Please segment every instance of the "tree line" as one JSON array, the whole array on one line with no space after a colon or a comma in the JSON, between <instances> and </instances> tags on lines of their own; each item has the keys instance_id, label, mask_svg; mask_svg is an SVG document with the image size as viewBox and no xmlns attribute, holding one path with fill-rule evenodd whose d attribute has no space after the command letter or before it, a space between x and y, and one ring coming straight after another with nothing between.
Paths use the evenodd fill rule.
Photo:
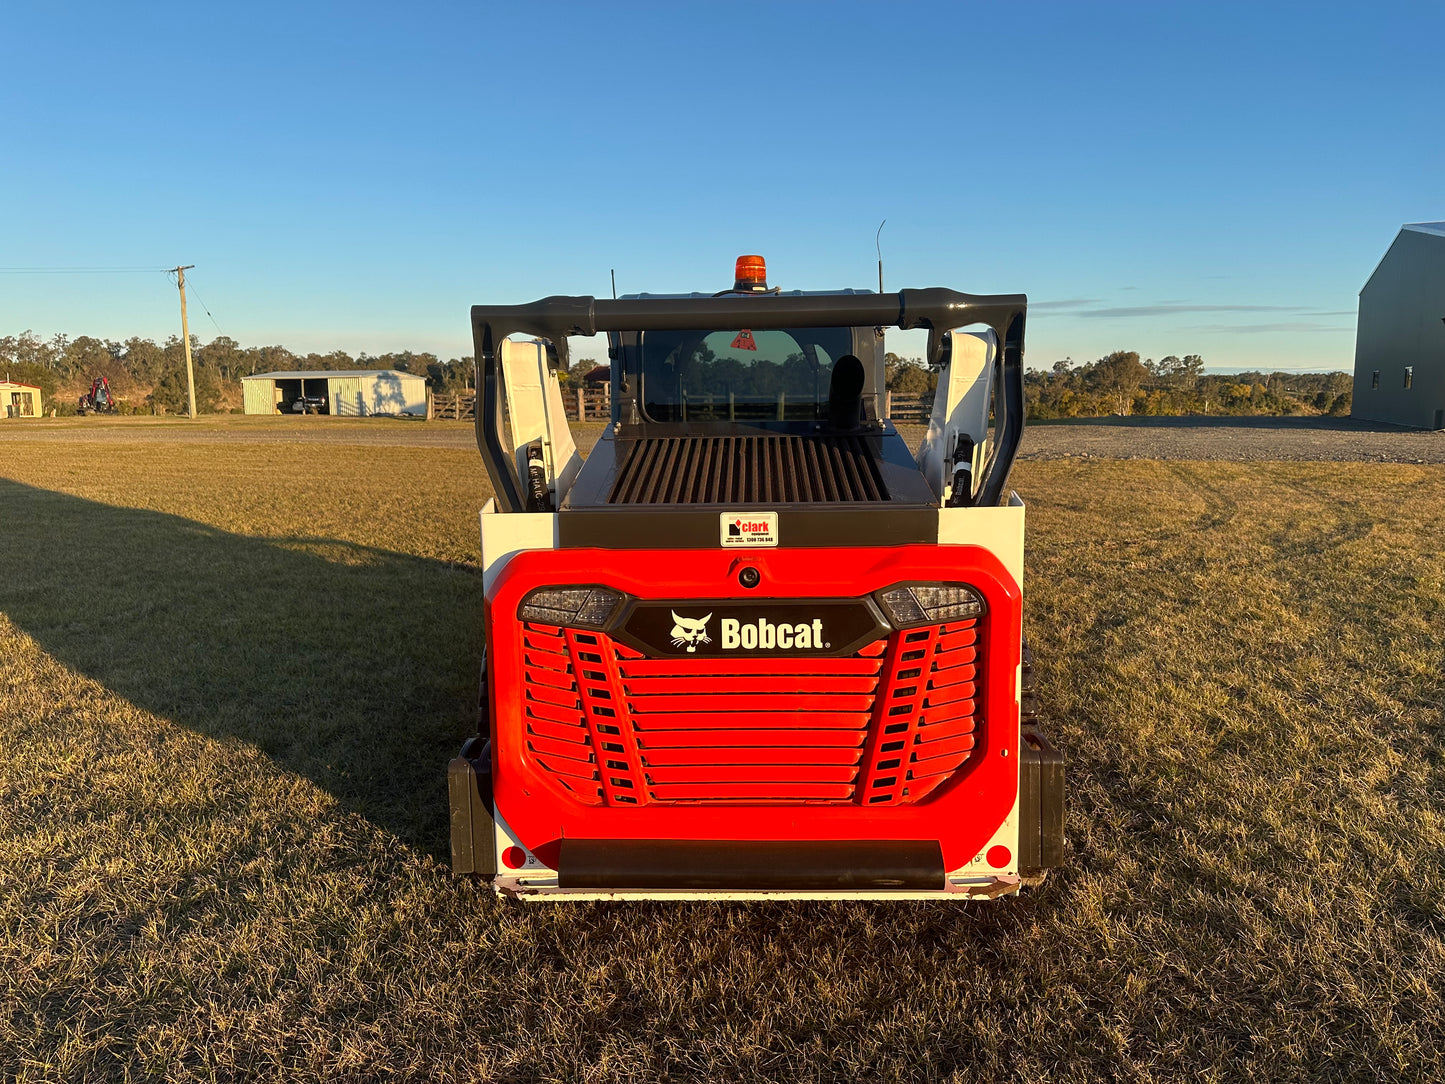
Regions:
<instances>
[{"instance_id":1,"label":"tree line","mask_svg":"<svg viewBox=\"0 0 1445 1084\"><path fill-rule=\"evenodd\" d=\"M1029 370L1024 378L1028 417L1039 419L1139 414L1152 415L1349 415L1352 397L1353 375L1341 371L1312 373L1248 371L1235 374L1204 374L1204 360L1200 355L1168 356L1158 360L1142 359L1133 351L1115 351L1093 362L1078 364L1067 358L1054 363L1048 371Z\"/></svg>"},{"instance_id":2,"label":"tree line","mask_svg":"<svg viewBox=\"0 0 1445 1084\"><path fill-rule=\"evenodd\" d=\"M1311 373L1250 371L1231 375L1205 374L1201 355L1167 356L1161 359L1142 359L1136 351L1115 351L1091 362L1077 363L1069 358L1054 362L1047 370L1028 368L1024 378L1027 416L1035 420L1139 414L1154 415L1349 415L1351 405L1353 377L1344 371ZM918 360L889 353L885 356L887 387L897 396L932 398L938 377Z\"/></svg>"},{"instance_id":3,"label":"tree line","mask_svg":"<svg viewBox=\"0 0 1445 1084\"><path fill-rule=\"evenodd\" d=\"M1349 414L1353 379L1347 372L1295 373L1253 371L1230 375L1204 374L1204 360L1199 354L1142 360L1136 351L1115 351L1091 362L1055 361L1050 368L1026 370L1025 389L1028 417L1038 420L1136 414L1173 415L1202 414ZM74 409L74 400L96 377L105 376L126 410L180 412L187 406L184 351L179 335L160 343L135 336L124 341L58 334L46 339L28 331L0 338L0 375L41 387L46 401L63 412ZM344 351L300 353L279 345L245 347L224 334L205 344L191 336L198 408L205 412L239 407L241 377L279 370L393 369L424 376L433 392L450 393L471 389L474 378L471 356L443 360L433 353L408 351L353 356ZM919 360L889 353L884 357L887 386L896 396L932 399L939 377ZM564 381L578 381L597 364L583 359L561 375Z\"/></svg>"}]
</instances>

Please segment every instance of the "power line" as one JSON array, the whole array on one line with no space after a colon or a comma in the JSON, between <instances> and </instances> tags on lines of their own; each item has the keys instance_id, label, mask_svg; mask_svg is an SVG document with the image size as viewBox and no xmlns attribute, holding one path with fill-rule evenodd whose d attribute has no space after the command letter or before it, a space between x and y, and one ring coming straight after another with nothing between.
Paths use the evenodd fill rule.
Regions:
<instances>
[{"instance_id":1,"label":"power line","mask_svg":"<svg viewBox=\"0 0 1445 1084\"><path fill-rule=\"evenodd\" d=\"M165 273L171 269L150 267L97 267L75 266L61 266L57 267L0 267L0 274L96 274L119 273Z\"/></svg>"},{"instance_id":2,"label":"power line","mask_svg":"<svg viewBox=\"0 0 1445 1084\"><path fill-rule=\"evenodd\" d=\"M208 317L216 328L217 332L223 335L225 334L195 289L193 282L188 284L192 293L197 301L201 304Z\"/></svg>"}]
</instances>

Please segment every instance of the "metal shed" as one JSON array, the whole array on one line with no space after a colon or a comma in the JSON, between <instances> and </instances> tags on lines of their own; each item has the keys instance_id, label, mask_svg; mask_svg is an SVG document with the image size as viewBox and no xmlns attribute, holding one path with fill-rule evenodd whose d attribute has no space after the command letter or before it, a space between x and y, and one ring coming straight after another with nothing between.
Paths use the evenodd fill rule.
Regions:
<instances>
[{"instance_id":1,"label":"metal shed","mask_svg":"<svg viewBox=\"0 0 1445 1084\"><path fill-rule=\"evenodd\" d=\"M1432 429L1445 429L1445 221L1405 224L1360 293L1352 411L1354 418Z\"/></svg>"},{"instance_id":2,"label":"metal shed","mask_svg":"<svg viewBox=\"0 0 1445 1084\"><path fill-rule=\"evenodd\" d=\"M297 370L258 374L242 378L244 410L246 414L293 413L298 399L322 399L326 402L319 412L343 416L412 415L425 416L428 407L425 377L396 370Z\"/></svg>"},{"instance_id":3,"label":"metal shed","mask_svg":"<svg viewBox=\"0 0 1445 1084\"><path fill-rule=\"evenodd\" d=\"M42 390L37 386L10 381L7 376L0 384L0 417L39 417L43 415Z\"/></svg>"}]
</instances>

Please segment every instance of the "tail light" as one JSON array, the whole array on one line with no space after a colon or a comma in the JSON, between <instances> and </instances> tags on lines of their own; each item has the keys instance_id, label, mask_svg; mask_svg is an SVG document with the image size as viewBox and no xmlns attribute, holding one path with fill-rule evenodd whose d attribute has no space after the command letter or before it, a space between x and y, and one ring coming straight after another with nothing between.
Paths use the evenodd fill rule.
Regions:
<instances>
[{"instance_id":1,"label":"tail light","mask_svg":"<svg viewBox=\"0 0 1445 1084\"><path fill-rule=\"evenodd\" d=\"M621 593L605 587L590 585L586 586L537 589L527 595L519 609L519 616L522 620L557 626L575 627L599 630L606 628L625 598Z\"/></svg>"},{"instance_id":2,"label":"tail light","mask_svg":"<svg viewBox=\"0 0 1445 1084\"><path fill-rule=\"evenodd\" d=\"M984 613L983 599L977 590L967 584L947 583L901 584L879 591L875 597L892 626L899 629L979 617Z\"/></svg>"}]
</instances>

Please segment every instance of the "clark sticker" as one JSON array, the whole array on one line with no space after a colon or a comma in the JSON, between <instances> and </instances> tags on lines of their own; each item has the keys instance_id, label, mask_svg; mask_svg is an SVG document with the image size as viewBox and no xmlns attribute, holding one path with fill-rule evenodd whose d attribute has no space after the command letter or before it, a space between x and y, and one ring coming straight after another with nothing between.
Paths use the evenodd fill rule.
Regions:
<instances>
[{"instance_id":1,"label":"clark sticker","mask_svg":"<svg viewBox=\"0 0 1445 1084\"><path fill-rule=\"evenodd\" d=\"M720 517L720 539L722 547L778 547L778 514L774 512L748 512L744 513L723 513Z\"/></svg>"}]
</instances>

